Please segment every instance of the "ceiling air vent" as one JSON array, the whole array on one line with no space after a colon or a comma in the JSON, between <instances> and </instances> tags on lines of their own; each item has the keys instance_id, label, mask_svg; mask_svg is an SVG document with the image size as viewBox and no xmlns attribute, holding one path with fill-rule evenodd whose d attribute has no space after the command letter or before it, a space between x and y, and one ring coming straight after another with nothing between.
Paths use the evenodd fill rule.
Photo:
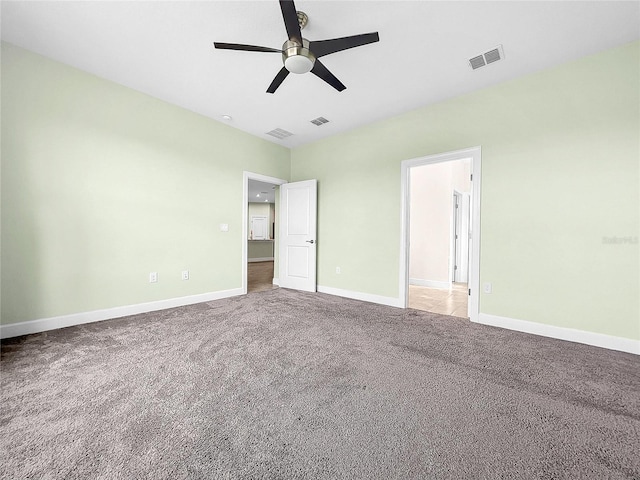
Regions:
<instances>
[{"instance_id":1,"label":"ceiling air vent","mask_svg":"<svg viewBox=\"0 0 640 480\"><path fill-rule=\"evenodd\" d=\"M323 117L319 117L315 119L310 121L312 123L316 125L316 126L320 126L329 122L330 121Z\"/></svg>"},{"instance_id":2,"label":"ceiling air vent","mask_svg":"<svg viewBox=\"0 0 640 480\"><path fill-rule=\"evenodd\" d=\"M283 139L285 138L293 135L292 133L280 128L277 128L273 130L265 133L279 139Z\"/></svg>"},{"instance_id":3,"label":"ceiling air vent","mask_svg":"<svg viewBox=\"0 0 640 480\"><path fill-rule=\"evenodd\" d=\"M486 65L483 54L478 56L474 57L469 60L471 66L474 70L483 66Z\"/></svg>"},{"instance_id":4,"label":"ceiling air vent","mask_svg":"<svg viewBox=\"0 0 640 480\"><path fill-rule=\"evenodd\" d=\"M504 54L502 44L481 54L476 56L469 59L469 63L472 69L477 69L484 66L495 62L504 58Z\"/></svg>"}]
</instances>

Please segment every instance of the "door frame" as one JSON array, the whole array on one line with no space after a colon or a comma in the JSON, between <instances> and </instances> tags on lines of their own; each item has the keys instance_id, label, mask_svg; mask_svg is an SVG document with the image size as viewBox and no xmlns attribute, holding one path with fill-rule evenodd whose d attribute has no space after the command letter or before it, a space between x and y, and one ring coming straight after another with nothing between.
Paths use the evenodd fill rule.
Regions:
<instances>
[{"instance_id":1,"label":"door frame","mask_svg":"<svg viewBox=\"0 0 640 480\"><path fill-rule=\"evenodd\" d=\"M405 160L401 164L401 229L399 283L399 299L401 308L407 308L409 287L409 241L410 211L410 168L426 165L470 158L472 166L472 176L470 201L471 215L471 243L469 265L469 277L468 281L469 291L468 314L471 321L477 322L479 317L480 267L480 260L481 176L481 146Z\"/></svg>"},{"instance_id":2,"label":"door frame","mask_svg":"<svg viewBox=\"0 0 640 480\"><path fill-rule=\"evenodd\" d=\"M449 267L449 280L451 284L456 283L456 277L459 277L461 270L467 270L464 275L468 284L469 279L469 256L470 244L469 237L471 218L470 219L471 210L470 192L463 192L453 189L452 220L450 239L450 252L452 252ZM458 208L454 207L459 200ZM459 268L462 264L465 268L463 269Z\"/></svg>"},{"instance_id":3,"label":"door frame","mask_svg":"<svg viewBox=\"0 0 640 480\"><path fill-rule=\"evenodd\" d=\"M254 180L279 186L288 182L288 180L281 179L247 171L243 171L243 193L242 216L242 265L241 269L242 283L242 293L247 295L247 285L248 281L247 277L248 261L248 224L249 220L248 215L248 205L249 201L248 196L248 186L249 180ZM279 211L276 210L276 218L279 218ZM275 252L275 241L274 243L274 254Z\"/></svg>"},{"instance_id":4,"label":"door frame","mask_svg":"<svg viewBox=\"0 0 640 480\"><path fill-rule=\"evenodd\" d=\"M458 238L459 240L459 233L458 229L459 225L460 215L459 207L462 203L462 196L460 192L455 189L453 191L452 218L450 232L450 252L451 252L449 260L449 281L452 286L456 279L456 268L459 245Z\"/></svg>"}]
</instances>

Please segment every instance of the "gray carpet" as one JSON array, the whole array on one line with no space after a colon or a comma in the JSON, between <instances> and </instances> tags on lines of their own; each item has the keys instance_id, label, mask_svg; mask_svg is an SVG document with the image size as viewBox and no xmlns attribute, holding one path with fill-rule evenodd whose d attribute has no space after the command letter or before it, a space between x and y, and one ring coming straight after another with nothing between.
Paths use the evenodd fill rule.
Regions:
<instances>
[{"instance_id":1,"label":"gray carpet","mask_svg":"<svg viewBox=\"0 0 640 480\"><path fill-rule=\"evenodd\" d=\"M135 479L419 479L459 478L478 479L640 478L640 359L636 356L479 325L450 317L386 307L320 294L308 294L279 289L229 299L10 339L2 343L1 478L6 479Z\"/></svg>"}]
</instances>

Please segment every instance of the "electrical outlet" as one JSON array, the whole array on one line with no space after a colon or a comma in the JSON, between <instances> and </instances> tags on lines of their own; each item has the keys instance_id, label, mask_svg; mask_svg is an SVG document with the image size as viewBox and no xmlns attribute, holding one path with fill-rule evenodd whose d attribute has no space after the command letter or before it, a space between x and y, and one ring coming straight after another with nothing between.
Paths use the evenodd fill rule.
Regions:
<instances>
[{"instance_id":1,"label":"electrical outlet","mask_svg":"<svg viewBox=\"0 0 640 480\"><path fill-rule=\"evenodd\" d=\"M149 281L150 283L154 283L158 282L158 276L157 272L151 272L149 275Z\"/></svg>"},{"instance_id":2,"label":"electrical outlet","mask_svg":"<svg viewBox=\"0 0 640 480\"><path fill-rule=\"evenodd\" d=\"M341 269L340 267L336 267L336 274L341 274Z\"/></svg>"},{"instance_id":3,"label":"electrical outlet","mask_svg":"<svg viewBox=\"0 0 640 480\"><path fill-rule=\"evenodd\" d=\"M182 280L189 280L189 271L187 270L183 271L182 272Z\"/></svg>"},{"instance_id":4,"label":"electrical outlet","mask_svg":"<svg viewBox=\"0 0 640 480\"><path fill-rule=\"evenodd\" d=\"M491 282L485 282L483 285L483 292L486 294L491 294L492 292L492 286Z\"/></svg>"}]
</instances>

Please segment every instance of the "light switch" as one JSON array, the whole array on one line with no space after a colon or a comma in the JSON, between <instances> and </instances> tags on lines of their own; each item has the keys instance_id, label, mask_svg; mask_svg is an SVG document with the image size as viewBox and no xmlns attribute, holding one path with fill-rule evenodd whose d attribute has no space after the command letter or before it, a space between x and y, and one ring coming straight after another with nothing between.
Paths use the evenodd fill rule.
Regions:
<instances>
[{"instance_id":1,"label":"light switch","mask_svg":"<svg viewBox=\"0 0 640 480\"><path fill-rule=\"evenodd\" d=\"M225 223L224 224L220 224L220 231L224 232L228 232L229 230L229 225Z\"/></svg>"}]
</instances>

